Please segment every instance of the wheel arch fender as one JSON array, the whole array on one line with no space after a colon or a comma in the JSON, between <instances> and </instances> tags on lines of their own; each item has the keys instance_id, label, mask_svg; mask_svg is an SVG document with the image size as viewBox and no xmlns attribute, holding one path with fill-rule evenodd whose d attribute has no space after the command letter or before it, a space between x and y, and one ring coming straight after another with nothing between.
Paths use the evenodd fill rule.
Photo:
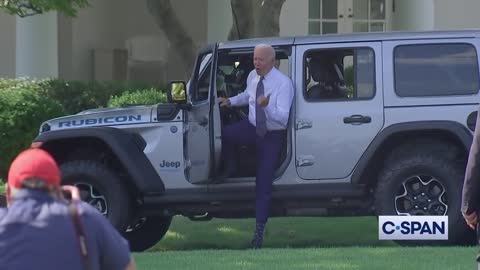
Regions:
<instances>
[{"instance_id":1,"label":"wheel arch fender","mask_svg":"<svg viewBox=\"0 0 480 270\"><path fill-rule=\"evenodd\" d=\"M71 151L85 146L84 144L93 142L106 148L112 156L111 158L115 158L128 176L130 184L134 186L138 192L142 193L151 192L163 192L165 189L163 182L146 156L143 151L147 144L140 135L127 132L119 129L108 127L92 127L88 128L83 128L53 131L41 134L33 141L43 149L47 150L54 156L58 163L64 162Z\"/></svg>"},{"instance_id":2,"label":"wheel arch fender","mask_svg":"<svg viewBox=\"0 0 480 270\"><path fill-rule=\"evenodd\" d=\"M376 168L377 164L381 164L383 160L398 143L406 142L413 138L436 138L450 141L458 147L465 153L468 154L473 138L471 131L461 124L453 121L417 121L404 123L394 124L383 129L374 139L363 154L358 162L352 175L352 183L357 184L370 184L373 178L365 177L369 173L369 169Z\"/></svg>"}]
</instances>

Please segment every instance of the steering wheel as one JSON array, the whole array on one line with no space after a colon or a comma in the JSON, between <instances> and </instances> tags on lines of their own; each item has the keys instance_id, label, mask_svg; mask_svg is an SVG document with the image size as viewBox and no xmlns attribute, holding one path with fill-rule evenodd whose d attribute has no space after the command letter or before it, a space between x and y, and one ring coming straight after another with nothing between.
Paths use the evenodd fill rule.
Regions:
<instances>
[{"instance_id":1,"label":"steering wheel","mask_svg":"<svg viewBox=\"0 0 480 270\"><path fill-rule=\"evenodd\" d=\"M228 107L220 107L221 120L223 124L227 124L226 125L237 122L244 119L248 118L248 115L243 112L240 107L236 107L230 106Z\"/></svg>"},{"instance_id":2,"label":"steering wheel","mask_svg":"<svg viewBox=\"0 0 480 270\"><path fill-rule=\"evenodd\" d=\"M248 115L244 112L242 111L242 107L230 106L223 106L225 107L220 107L220 112L221 118L222 123L227 124L233 123L238 121L241 120L248 118ZM225 97L229 97L228 93L233 91L231 91L226 90L219 93L219 96ZM227 90L230 87L226 87Z\"/></svg>"}]
</instances>

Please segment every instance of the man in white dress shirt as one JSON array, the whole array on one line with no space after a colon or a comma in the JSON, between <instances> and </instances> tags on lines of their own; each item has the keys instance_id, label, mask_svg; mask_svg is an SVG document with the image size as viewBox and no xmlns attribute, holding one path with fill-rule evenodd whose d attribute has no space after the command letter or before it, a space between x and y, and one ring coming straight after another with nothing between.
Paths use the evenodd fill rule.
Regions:
<instances>
[{"instance_id":1,"label":"man in white dress shirt","mask_svg":"<svg viewBox=\"0 0 480 270\"><path fill-rule=\"evenodd\" d=\"M224 127L222 131L222 142L223 157L232 164L235 144L255 144L257 155L256 190L256 229L251 244L253 248L261 248L263 241L263 234L270 206L273 179L280 152L285 142L287 125L294 93L291 79L274 67L275 61L275 51L270 45L260 44L254 48L254 62L255 70L251 71L247 79L247 86L244 92L230 98L219 98L220 106L236 106L249 105L249 118ZM231 170L231 166L227 166L227 170Z\"/></svg>"}]
</instances>

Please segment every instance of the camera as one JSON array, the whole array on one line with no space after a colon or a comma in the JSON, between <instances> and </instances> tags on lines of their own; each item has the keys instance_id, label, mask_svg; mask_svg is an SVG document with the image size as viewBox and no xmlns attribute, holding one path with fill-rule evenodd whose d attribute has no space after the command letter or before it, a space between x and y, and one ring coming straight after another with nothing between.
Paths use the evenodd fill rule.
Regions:
<instances>
[{"instance_id":1,"label":"camera","mask_svg":"<svg viewBox=\"0 0 480 270\"><path fill-rule=\"evenodd\" d=\"M79 189L75 186L67 185L65 185L61 187L61 191L64 199L67 200L81 200Z\"/></svg>"}]
</instances>

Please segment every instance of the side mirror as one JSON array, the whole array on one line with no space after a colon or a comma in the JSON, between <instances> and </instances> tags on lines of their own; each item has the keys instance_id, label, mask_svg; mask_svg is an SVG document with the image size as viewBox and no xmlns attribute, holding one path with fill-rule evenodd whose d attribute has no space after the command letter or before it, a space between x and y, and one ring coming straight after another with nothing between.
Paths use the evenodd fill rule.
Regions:
<instances>
[{"instance_id":1,"label":"side mirror","mask_svg":"<svg viewBox=\"0 0 480 270\"><path fill-rule=\"evenodd\" d=\"M187 100L186 93L186 89L185 82L181 81L172 81L171 83L170 81L167 91L167 99L169 103L174 103L185 104Z\"/></svg>"}]
</instances>

